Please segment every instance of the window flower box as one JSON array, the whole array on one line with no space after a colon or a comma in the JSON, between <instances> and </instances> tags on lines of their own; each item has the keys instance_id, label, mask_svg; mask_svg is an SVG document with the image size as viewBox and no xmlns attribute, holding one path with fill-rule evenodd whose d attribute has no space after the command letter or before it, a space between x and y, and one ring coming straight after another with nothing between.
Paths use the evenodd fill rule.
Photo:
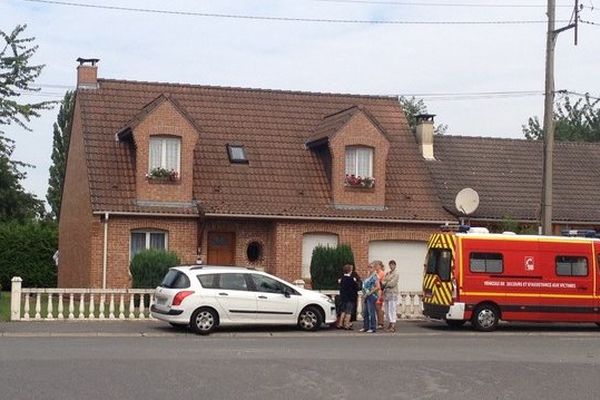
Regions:
<instances>
[{"instance_id":1,"label":"window flower box","mask_svg":"<svg viewBox=\"0 0 600 400\"><path fill-rule=\"evenodd\" d=\"M375 178L371 177L365 177L357 176L353 175L345 175L345 186L349 187L358 188L362 188L369 189L375 187Z\"/></svg>"},{"instance_id":2,"label":"window flower box","mask_svg":"<svg viewBox=\"0 0 600 400\"><path fill-rule=\"evenodd\" d=\"M166 182L164 183L179 182L179 173L174 170L169 170L165 168L158 167L151 170L150 172L146 174L146 179L150 182Z\"/></svg>"}]
</instances>

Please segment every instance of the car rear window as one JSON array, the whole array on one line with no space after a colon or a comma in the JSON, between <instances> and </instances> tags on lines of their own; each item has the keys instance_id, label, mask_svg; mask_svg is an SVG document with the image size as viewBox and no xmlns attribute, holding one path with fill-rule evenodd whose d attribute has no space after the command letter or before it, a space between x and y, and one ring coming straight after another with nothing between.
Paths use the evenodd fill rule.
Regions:
<instances>
[{"instance_id":1,"label":"car rear window","mask_svg":"<svg viewBox=\"0 0 600 400\"><path fill-rule=\"evenodd\" d=\"M183 273L179 271L170 269L167 273L164 278L160 286L166 288L177 288L177 289L190 287L190 282L188 277Z\"/></svg>"}]
</instances>

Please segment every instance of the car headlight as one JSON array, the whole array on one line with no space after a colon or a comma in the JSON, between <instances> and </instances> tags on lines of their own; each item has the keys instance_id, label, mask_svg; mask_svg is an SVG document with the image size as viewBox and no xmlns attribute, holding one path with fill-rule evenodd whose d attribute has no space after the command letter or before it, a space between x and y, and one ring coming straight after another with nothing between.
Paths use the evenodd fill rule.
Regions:
<instances>
[{"instance_id":1,"label":"car headlight","mask_svg":"<svg viewBox=\"0 0 600 400\"><path fill-rule=\"evenodd\" d=\"M321 295L323 299L330 303L330 304L335 305L335 303L333 299L326 295L323 294Z\"/></svg>"}]
</instances>

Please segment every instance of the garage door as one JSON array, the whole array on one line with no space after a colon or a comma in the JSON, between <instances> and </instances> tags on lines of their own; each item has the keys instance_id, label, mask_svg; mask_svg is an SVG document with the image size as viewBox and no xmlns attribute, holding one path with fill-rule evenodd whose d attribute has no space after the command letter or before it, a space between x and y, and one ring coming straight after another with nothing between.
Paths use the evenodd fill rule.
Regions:
<instances>
[{"instance_id":1,"label":"garage door","mask_svg":"<svg viewBox=\"0 0 600 400\"><path fill-rule=\"evenodd\" d=\"M314 248L318 246L318 245L336 247L338 243L338 236L334 234L316 233L312 233L310 234L304 234L303 237L302 260L302 278L310 278L310 264Z\"/></svg>"},{"instance_id":2,"label":"garage door","mask_svg":"<svg viewBox=\"0 0 600 400\"><path fill-rule=\"evenodd\" d=\"M376 260L381 260L385 265L387 270L387 263L392 259L396 261L400 276L399 290L404 291L408 291L417 292L422 290L423 265L427 250L427 246L426 242L412 241L371 241L369 244L369 262Z\"/></svg>"}]
</instances>

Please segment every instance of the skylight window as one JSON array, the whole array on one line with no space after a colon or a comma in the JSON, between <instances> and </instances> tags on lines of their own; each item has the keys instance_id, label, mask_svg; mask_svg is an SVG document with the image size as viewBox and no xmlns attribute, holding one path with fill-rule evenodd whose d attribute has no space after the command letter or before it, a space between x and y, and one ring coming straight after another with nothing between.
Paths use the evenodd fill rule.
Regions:
<instances>
[{"instance_id":1,"label":"skylight window","mask_svg":"<svg viewBox=\"0 0 600 400\"><path fill-rule=\"evenodd\" d=\"M240 145L233 145L229 144L227 146L229 159L231 163L248 163L248 159L247 159L245 151L244 146Z\"/></svg>"}]
</instances>

